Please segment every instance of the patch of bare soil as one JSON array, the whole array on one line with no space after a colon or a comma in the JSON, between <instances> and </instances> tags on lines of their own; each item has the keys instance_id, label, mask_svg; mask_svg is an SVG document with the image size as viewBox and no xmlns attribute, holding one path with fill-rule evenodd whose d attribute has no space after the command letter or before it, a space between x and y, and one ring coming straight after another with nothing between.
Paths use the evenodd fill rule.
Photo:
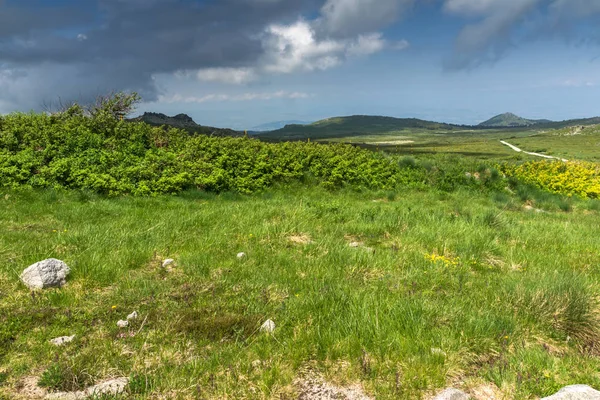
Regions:
<instances>
[{"instance_id":1,"label":"patch of bare soil","mask_svg":"<svg viewBox=\"0 0 600 400\"><path fill-rule=\"evenodd\" d=\"M315 376L309 376L297 380L296 384L299 394L298 400L372 400L373 398L366 395L360 385L356 384L349 387L339 387L324 381L322 378Z\"/></svg>"}]
</instances>

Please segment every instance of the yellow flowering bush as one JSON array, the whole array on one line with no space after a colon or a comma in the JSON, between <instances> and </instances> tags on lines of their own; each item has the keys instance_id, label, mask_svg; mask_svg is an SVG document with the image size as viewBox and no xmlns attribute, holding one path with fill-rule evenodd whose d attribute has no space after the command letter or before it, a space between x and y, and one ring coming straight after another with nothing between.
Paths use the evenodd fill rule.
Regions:
<instances>
[{"instance_id":1,"label":"yellow flowering bush","mask_svg":"<svg viewBox=\"0 0 600 400\"><path fill-rule=\"evenodd\" d=\"M569 196L575 195L584 198L600 198L600 165L596 163L576 161L567 162L551 161L536 161L522 164L517 166L505 165L503 169L506 174L514 177L548 191Z\"/></svg>"}]
</instances>

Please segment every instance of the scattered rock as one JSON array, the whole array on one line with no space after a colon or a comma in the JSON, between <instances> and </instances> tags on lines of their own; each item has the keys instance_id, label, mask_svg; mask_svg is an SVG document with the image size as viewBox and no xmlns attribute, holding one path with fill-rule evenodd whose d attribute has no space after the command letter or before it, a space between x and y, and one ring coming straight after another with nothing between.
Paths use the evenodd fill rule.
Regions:
<instances>
[{"instance_id":1,"label":"scattered rock","mask_svg":"<svg viewBox=\"0 0 600 400\"><path fill-rule=\"evenodd\" d=\"M367 396L359 385L354 385L350 387L339 387L326 382L320 378L312 377L296 381L300 393L298 399L301 400L331 400L335 399L344 400L371 400L371 397Z\"/></svg>"},{"instance_id":2,"label":"scattered rock","mask_svg":"<svg viewBox=\"0 0 600 400\"><path fill-rule=\"evenodd\" d=\"M274 332L274 331L276 327L275 323L272 320L268 319L268 320L264 322L260 328L260 331L263 332L270 333Z\"/></svg>"},{"instance_id":3,"label":"scattered rock","mask_svg":"<svg viewBox=\"0 0 600 400\"><path fill-rule=\"evenodd\" d=\"M600 392L586 385L574 385L565 387L555 394L551 396L541 399L544 400L600 400Z\"/></svg>"},{"instance_id":4,"label":"scattered rock","mask_svg":"<svg viewBox=\"0 0 600 400\"><path fill-rule=\"evenodd\" d=\"M135 311L132 312L132 313L127 316L127 320L134 320L138 318L138 313Z\"/></svg>"},{"instance_id":5,"label":"scattered rock","mask_svg":"<svg viewBox=\"0 0 600 400\"><path fill-rule=\"evenodd\" d=\"M70 268L62 261L51 258L35 263L24 270L20 277L24 284L31 289L43 289L53 287L62 287L66 282L66 277L70 272Z\"/></svg>"},{"instance_id":6,"label":"scattered rock","mask_svg":"<svg viewBox=\"0 0 600 400\"><path fill-rule=\"evenodd\" d=\"M241 252L237 254L237 258L240 259L242 259L246 257L246 253L242 252Z\"/></svg>"},{"instance_id":7,"label":"scattered rock","mask_svg":"<svg viewBox=\"0 0 600 400\"><path fill-rule=\"evenodd\" d=\"M82 391L72 392L64 392L52 393L45 396L45 400L76 400L101 397L102 396L116 396L122 394L129 382L129 378L117 378L89 387Z\"/></svg>"},{"instance_id":8,"label":"scattered rock","mask_svg":"<svg viewBox=\"0 0 600 400\"><path fill-rule=\"evenodd\" d=\"M169 266L175 262L175 260L173 259L167 259L163 261L162 266L164 268L168 267Z\"/></svg>"},{"instance_id":9,"label":"scattered rock","mask_svg":"<svg viewBox=\"0 0 600 400\"><path fill-rule=\"evenodd\" d=\"M448 388L434 397L433 400L468 400L472 398L467 394L459 390L452 388Z\"/></svg>"},{"instance_id":10,"label":"scattered rock","mask_svg":"<svg viewBox=\"0 0 600 400\"><path fill-rule=\"evenodd\" d=\"M120 320L117 322L117 326L120 328L124 328L128 326L129 325L129 321L127 320Z\"/></svg>"},{"instance_id":11,"label":"scattered rock","mask_svg":"<svg viewBox=\"0 0 600 400\"><path fill-rule=\"evenodd\" d=\"M62 346L68 343L72 342L75 337L75 335L71 335L73 336L66 336L60 337L50 340L50 344L51 343L56 346Z\"/></svg>"}]
</instances>

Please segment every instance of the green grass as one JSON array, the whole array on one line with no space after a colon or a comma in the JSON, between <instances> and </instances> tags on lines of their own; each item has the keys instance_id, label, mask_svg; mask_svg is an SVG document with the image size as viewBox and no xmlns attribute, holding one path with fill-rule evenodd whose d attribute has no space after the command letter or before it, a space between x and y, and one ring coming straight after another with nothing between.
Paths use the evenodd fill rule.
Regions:
<instances>
[{"instance_id":1,"label":"green grass","mask_svg":"<svg viewBox=\"0 0 600 400\"><path fill-rule=\"evenodd\" d=\"M294 398L294 379L308 367L341 385L358 382L376 399L415 399L451 384L468 388L491 383L510 398L534 398L550 394L566 384L582 383L600 387L598 345L600 337L597 294L600 290L600 207L597 202L570 201L523 187L518 194L469 191L335 192L301 186L249 196L187 192L177 197L107 199L88 193L44 191L1 192L0 200L0 383L0 395L11 396L24 376L39 375L46 387L73 390L112 376L130 376L131 398L157 398L160 394L174 398ZM32 295L17 279L26 266L50 256L64 260L72 269L67 286ZM126 330L118 329L115 322L136 309L141 316ZM74 342L58 350L47 342L54 337L77 334ZM274 335L261 334L257 329L269 317L278 325ZM172 271L163 270L159 262L169 256L177 261ZM302 236L305 244L291 241L290 236ZM363 242L365 247L350 248L351 241ZM235 254L244 251L248 257L239 261Z\"/></svg>"}]
</instances>

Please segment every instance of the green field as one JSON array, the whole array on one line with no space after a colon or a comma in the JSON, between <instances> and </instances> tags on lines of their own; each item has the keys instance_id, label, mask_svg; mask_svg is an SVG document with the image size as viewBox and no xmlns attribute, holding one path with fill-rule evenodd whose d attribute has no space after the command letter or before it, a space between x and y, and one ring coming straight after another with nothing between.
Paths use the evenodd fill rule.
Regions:
<instances>
[{"instance_id":1,"label":"green field","mask_svg":"<svg viewBox=\"0 0 600 400\"><path fill-rule=\"evenodd\" d=\"M40 375L50 387L69 391L108 377L131 376L130 392L137 398L196 398L293 398L300 393L293 383L308 369L341 386L359 382L374 398L418 398L453 383L469 390L485 384L513 399L548 395L569 382L599 386L597 344L600 337L597 294L600 289L600 241L596 235L600 220L598 202L575 202L567 213L552 200L542 203L500 193L493 195L471 191L336 192L298 187L291 190L272 190L255 196L217 195L193 192L176 197L106 199L87 194L49 192L2 192L0 254L5 261L0 268L0 390L10 398L18 392L18 381L28 375ZM65 260L73 270L66 287L31 295L17 277L25 266L49 256ZM58 350L47 342L53 337L76 334L75 342ZM115 322L136 309L141 317L127 329L118 329ZM278 325L272 337L257 330L268 317ZM172 270L161 269L160 262L169 256L177 261ZM243 251L248 257L238 261L236 254ZM545 207L544 213L523 206Z\"/></svg>"},{"instance_id":2,"label":"green field","mask_svg":"<svg viewBox=\"0 0 600 400\"><path fill-rule=\"evenodd\" d=\"M598 125L585 128L580 134L572 135L565 134L570 130L528 130L524 128L516 128L507 130L437 131L411 130L329 139L320 139L321 142L348 143L404 155L428 155L444 153L462 155L477 159L525 161L539 159L537 157L515 152L502 144L499 140L505 140L525 151L540 153L573 160L600 161L600 129Z\"/></svg>"}]
</instances>

